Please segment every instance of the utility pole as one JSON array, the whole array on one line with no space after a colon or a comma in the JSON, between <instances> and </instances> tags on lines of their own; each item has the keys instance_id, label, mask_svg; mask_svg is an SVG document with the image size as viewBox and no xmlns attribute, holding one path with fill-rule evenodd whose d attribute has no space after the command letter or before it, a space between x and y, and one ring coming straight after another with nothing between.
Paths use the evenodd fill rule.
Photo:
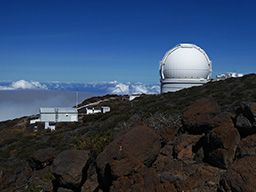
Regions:
<instances>
[{"instance_id":1,"label":"utility pole","mask_svg":"<svg viewBox=\"0 0 256 192\"><path fill-rule=\"evenodd\" d=\"M76 108L78 108L78 89L76 89Z\"/></svg>"}]
</instances>

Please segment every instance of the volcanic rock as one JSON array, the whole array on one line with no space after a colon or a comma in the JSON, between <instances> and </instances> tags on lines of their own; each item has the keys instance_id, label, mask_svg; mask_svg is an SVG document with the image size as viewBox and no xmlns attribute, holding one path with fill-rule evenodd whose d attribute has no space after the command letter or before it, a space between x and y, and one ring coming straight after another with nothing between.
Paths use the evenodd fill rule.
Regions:
<instances>
[{"instance_id":1,"label":"volcanic rock","mask_svg":"<svg viewBox=\"0 0 256 192\"><path fill-rule=\"evenodd\" d=\"M99 172L100 183L102 188L108 187L111 183L113 179L115 179L135 173L146 166L150 166L155 160L160 150L161 146L158 135L154 131L143 124L140 124L130 129L125 133L118 137L106 147L104 151L97 157L96 162L97 168Z\"/></svg>"},{"instance_id":2,"label":"volcanic rock","mask_svg":"<svg viewBox=\"0 0 256 192\"><path fill-rule=\"evenodd\" d=\"M96 167L92 164L91 163L87 172L87 179L83 185L81 189L81 192L94 192L97 188L99 184L98 185L98 180L97 176Z\"/></svg>"},{"instance_id":3,"label":"volcanic rock","mask_svg":"<svg viewBox=\"0 0 256 192\"><path fill-rule=\"evenodd\" d=\"M211 166L203 164L184 164L184 165L183 169L186 175L187 176L182 179L177 181L175 185L177 191L216 191L218 186L219 180L219 175L221 171L217 168L215 168Z\"/></svg>"},{"instance_id":4,"label":"volcanic rock","mask_svg":"<svg viewBox=\"0 0 256 192\"><path fill-rule=\"evenodd\" d=\"M222 124L224 125L215 128L208 133L206 137L206 143L204 149L205 156L204 160L214 166L221 168L228 168L228 166L230 166L234 159L237 146L240 141L240 136L238 130L231 125L226 124Z\"/></svg>"},{"instance_id":5,"label":"volcanic rock","mask_svg":"<svg viewBox=\"0 0 256 192\"><path fill-rule=\"evenodd\" d=\"M220 125L219 118L218 116L221 112L220 108L216 102L209 98L201 98L191 105L185 112L182 119L183 126L184 130L191 134L201 134L207 131Z\"/></svg>"},{"instance_id":6,"label":"volcanic rock","mask_svg":"<svg viewBox=\"0 0 256 192\"><path fill-rule=\"evenodd\" d=\"M54 158L56 157L57 153L54 148L48 148L44 149L40 149L34 152L33 155L30 156L28 160L31 168L34 169L42 169L48 165L51 165L53 161Z\"/></svg>"},{"instance_id":7,"label":"volcanic rock","mask_svg":"<svg viewBox=\"0 0 256 192\"><path fill-rule=\"evenodd\" d=\"M256 187L256 181L255 183L256 177L256 171L255 173L256 167L256 156L249 156L238 160L231 165L223 175L221 178L220 183L219 191L224 192L230 191L243 192L248 192L255 191Z\"/></svg>"},{"instance_id":8,"label":"volcanic rock","mask_svg":"<svg viewBox=\"0 0 256 192\"><path fill-rule=\"evenodd\" d=\"M176 138L176 139L174 142L174 146L173 148L174 154L173 154L175 158L182 160L193 160L195 155L195 153L193 153L193 148L202 136L200 135L193 135L183 134Z\"/></svg>"},{"instance_id":9,"label":"volcanic rock","mask_svg":"<svg viewBox=\"0 0 256 192\"><path fill-rule=\"evenodd\" d=\"M236 116L235 121L235 125L238 129L243 138L244 137L256 133L256 103L245 102L241 102L239 107L236 110L237 115Z\"/></svg>"},{"instance_id":10,"label":"volcanic rock","mask_svg":"<svg viewBox=\"0 0 256 192\"><path fill-rule=\"evenodd\" d=\"M87 170L89 166L89 164L88 166L90 160L88 151L82 150L70 149L72 150L68 150L64 151L57 155L53 162L53 173L57 180L60 187L63 187L71 189L78 190L81 186L86 178Z\"/></svg>"},{"instance_id":11,"label":"volcanic rock","mask_svg":"<svg viewBox=\"0 0 256 192\"><path fill-rule=\"evenodd\" d=\"M111 192L120 191L125 191L130 192L135 191L139 191L143 192L143 191L147 192L159 191L163 191L161 190L160 189L160 185L161 186L159 177L155 172L154 170L150 168L144 167L139 172L130 176L126 176L118 178L116 181L113 181L113 184L110 189Z\"/></svg>"},{"instance_id":12,"label":"volcanic rock","mask_svg":"<svg viewBox=\"0 0 256 192\"><path fill-rule=\"evenodd\" d=\"M246 156L249 156L256 155L256 135L251 135L247 137L242 139L237 147L236 154L236 158L242 158Z\"/></svg>"}]
</instances>

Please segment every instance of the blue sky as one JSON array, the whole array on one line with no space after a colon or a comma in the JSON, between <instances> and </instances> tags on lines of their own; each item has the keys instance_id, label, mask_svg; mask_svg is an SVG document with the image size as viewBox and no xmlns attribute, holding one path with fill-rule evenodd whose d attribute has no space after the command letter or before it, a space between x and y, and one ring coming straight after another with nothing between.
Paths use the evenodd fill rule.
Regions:
<instances>
[{"instance_id":1,"label":"blue sky","mask_svg":"<svg viewBox=\"0 0 256 192\"><path fill-rule=\"evenodd\" d=\"M256 14L254 1L218 0L195 0L165 1L161 0L150 1L131 0L127 1L104 1L97 0L93 1L77 0L72 1L62 0L0 0L0 80L31 80L45 82L50 81L81 82L109 81L159 83L159 62L167 51L182 42L194 43L204 49L213 63L213 77L218 74L227 72L252 73L256 71L255 61L256 57Z\"/></svg>"}]
</instances>

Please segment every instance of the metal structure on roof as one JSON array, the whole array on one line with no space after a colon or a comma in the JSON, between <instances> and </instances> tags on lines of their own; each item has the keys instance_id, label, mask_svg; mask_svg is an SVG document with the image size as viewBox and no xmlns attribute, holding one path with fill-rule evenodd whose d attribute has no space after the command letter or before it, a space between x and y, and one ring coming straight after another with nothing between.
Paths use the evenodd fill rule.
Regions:
<instances>
[{"instance_id":1,"label":"metal structure on roof","mask_svg":"<svg viewBox=\"0 0 256 192\"><path fill-rule=\"evenodd\" d=\"M212 65L210 60L204 50L197 46L193 44L179 44L165 54L160 64L161 89L161 93L174 92L180 90L184 88L201 85L208 82L210 76L212 72Z\"/></svg>"}]
</instances>

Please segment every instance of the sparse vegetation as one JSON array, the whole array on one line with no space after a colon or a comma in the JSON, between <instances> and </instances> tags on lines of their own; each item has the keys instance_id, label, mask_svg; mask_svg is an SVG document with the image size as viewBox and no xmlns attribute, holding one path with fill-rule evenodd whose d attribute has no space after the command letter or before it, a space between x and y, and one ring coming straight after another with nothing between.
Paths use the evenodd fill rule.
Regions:
<instances>
[{"instance_id":1,"label":"sparse vegetation","mask_svg":"<svg viewBox=\"0 0 256 192\"><path fill-rule=\"evenodd\" d=\"M130 102L127 100L127 96L107 95L103 97L95 97L84 101L82 105L101 100L114 98L104 103L111 107L111 112L104 114L100 114L88 115L83 118L82 122L72 123L61 123L56 125L56 131L52 132L43 130L35 133L28 122L30 118L26 117L10 121L0 122L0 132L1 136L0 151L0 155L1 169L3 169L5 174L13 174L20 167L24 167L27 163L27 158L37 150L52 147L58 152L72 148L90 150L92 156L99 154L114 138L119 131L128 128L138 121L142 121L155 130L164 127L181 126L181 116L185 109L196 100L202 97L209 97L217 102L223 111L233 112L240 101L247 101L256 102L256 75L247 75L245 77L216 82L211 82L199 87L194 87L182 90L176 93L170 93L159 95L143 95ZM41 187L31 183L25 191L40 191ZM53 174L47 174L42 179L43 181L54 180Z\"/></svg>"}]
</instances>

